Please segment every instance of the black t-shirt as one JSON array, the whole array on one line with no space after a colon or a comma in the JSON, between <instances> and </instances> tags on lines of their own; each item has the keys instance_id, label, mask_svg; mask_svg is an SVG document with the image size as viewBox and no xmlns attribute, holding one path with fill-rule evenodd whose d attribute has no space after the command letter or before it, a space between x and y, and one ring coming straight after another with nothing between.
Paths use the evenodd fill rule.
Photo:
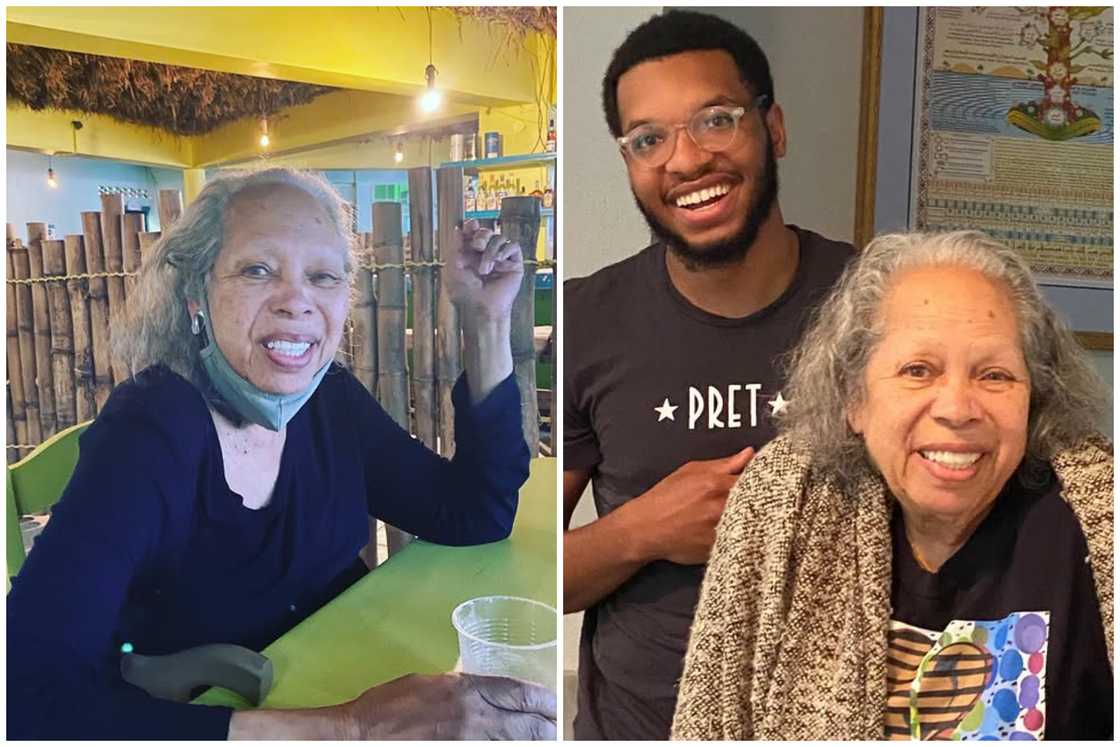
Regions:
<instances>
[{"instance_id":1,"label":"black t-shirt","mask_svg":"<svg viewBox=\"0 0 1120 747\"><path fill-rule=\"evenodd\" d=\"M597 513L602 517L643 492L688 461L726 457L750 445L759 448L776 435L770 413L783 405L778 360L798 341L809 313L832 286L853 253L853 247L792 226L799 240L799 263L790 287L773 304L745 318L733 319L712 315L692 305L674 288L665 265L665 247L656 244L591 276L565 282L564 469L590 470ZM668 739L688 634L705 568L660 561L649 564L585 614L580 656L580 693L575 726L576 739Z\"/></svg>"},{"instance_id":2,"label":"black t-shirt","mask_svg":"<svg viewBox=\"0 0 1120 747\"><path fill-rule=\"evenodd\" d=\"M1076 517L1060 495L1060 484L1052 475L1046 488L1026 490L1014 478L972 536L935 574L918 566L905 535L901 511L896 509L892 521L893 566L891 631L889 635L887 736L895 738L946 739L1107 739L1113 734L1113 681L1086 540Z\"/></svg>"}]
</instances>

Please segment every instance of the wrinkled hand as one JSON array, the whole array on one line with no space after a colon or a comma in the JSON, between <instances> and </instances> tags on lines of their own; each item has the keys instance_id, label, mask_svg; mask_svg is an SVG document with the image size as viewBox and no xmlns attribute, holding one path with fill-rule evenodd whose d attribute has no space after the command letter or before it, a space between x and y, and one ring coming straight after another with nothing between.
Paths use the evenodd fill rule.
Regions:
<instances>
[{"instance_id":1,"label":"wrinkled hand","mask_svg":"<svg viewBox=\"0 0 1120 747\"><path fill-rule=\"evenodd\" d=\"M645 512L652 529L650 536L650 554L655 558L687 565L707 563L715 538L715 530L724 509L730 491L755 453L754 447L748 447L726 458L688 462L672 472L632 503Z\"/></svg>"},{"instance_id":2,"label":"wrinkled hand","mask_svg":"<svg viewBox=\"0 0 1120 747\"><path fill-rule=\"evenodd\" d=\"M450 673L437 675L410 674L368 690L356 699L341 706L350 738L366 740L395 739L467 740L515 739L520 740L556 740L556 696L546 687L509 678Z\"/></svg>"},{"instance_id":3,"label":"wrinkled hand","mask_svg":"<svg viewBox=\"0 0 1120 747\"><path fill-rule=\"evenodd\" d=\"M509 241L490 229L481 228L476 220L467 220L459 231L459 239L453 256L445 258L444 281L448 284L449 295L462 313L483 321L509 318L524 273L522 248L517 242Z\"/></svg>"}]
</instances>

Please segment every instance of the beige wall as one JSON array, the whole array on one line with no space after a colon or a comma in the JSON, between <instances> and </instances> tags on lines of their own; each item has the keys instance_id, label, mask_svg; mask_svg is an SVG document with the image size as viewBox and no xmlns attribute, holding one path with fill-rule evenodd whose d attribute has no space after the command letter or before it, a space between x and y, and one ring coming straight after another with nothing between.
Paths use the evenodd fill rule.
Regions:
<instances>
[{"instance_id":1,"label":"beige wall","mask_svg":"<svg viewBox=\"0 0 1120 747\"><path fill-rule=\"evenodd\" d=\"M860 95L863 7L812 8L752 7L693 8L734 22L754 37L769 59L775 87L775 100L783 108L789 146L786 158L779 162L779 199L786 223L793 223L835 239L851 241L853 236Z\"/></svg>"},{"instance_id":2,"label":"beige wall","mask_svg":"<svg viewBox=\"0 0 1120 747\"><path fill-rule=\"evenodd\" d=\"M594 8L563 8L563 170L564 174L563 239L562 260L564 277L580 277L634 254L648 244L649 230L634 202L618 147L608 130L601 106L601 80L614 50L634 27L660 11L660 7Z\"/></svg>"}]
</instances>

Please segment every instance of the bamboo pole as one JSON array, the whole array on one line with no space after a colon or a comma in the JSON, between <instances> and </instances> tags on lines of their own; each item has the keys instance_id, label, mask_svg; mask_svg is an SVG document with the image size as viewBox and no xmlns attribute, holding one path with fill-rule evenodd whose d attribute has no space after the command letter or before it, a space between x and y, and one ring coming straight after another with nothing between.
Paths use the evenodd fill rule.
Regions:
<instances>
[{"instance_id":1,"label":"bamboo pole","mask_svg":"<svg viewBox=\"0 0 1120 747\"><path fill-rule=\"evenodd\" d=\"M122 217L122 263L124 272L138 273L141 263L141 256L140 235L143 231L144 225L144 216L139 213L125 213ZM136 276L124 278L125 298L126 302L133 290L137 281Z\"/></svg>"},{"instance_id":2,"label":"bamboo pole","mask_svg":"<svg viewBox=\"0 0 1120 747\"><path fill-rule=\"evenodd\" d=\"M27 424L27 440L22 443L37 444L43 440L37 382L37 363L35 354L33 301L31 287L28 283L17 283L13 285L16 299L21 372L23 384L24 401ZM17 238L9 249L9 255L12 260L13 270L13 279L20 280L30 278L29 252Z\"/></svg>"},{"instance_id":3,"label":"bamboo pole","mask_svg":"<svg viewBox=\"0 0 1120 747\"><path fill-rule=\"evenodd\" d=\"M427 166L408 170L412 257L415 264L411 271L413 320L411 378L414 401L415 435L432 450L437 449L437 433L438 405L436 397L434 372L435 344L435 302L434 267L429 264L434 258L433 234L432 171Z\"/></svg>"},{"instance_id":4,"label":"bamboo pole","mask_svg":"<svg viewBox=\"0 0 1120 747\"><path fill-rule=\"evenodd\" d=\"M351 314L352 369L355 376L373 397L377 397L377 346L376 323L376 298L374 294L372 265L374 261L372 249L372 235L366 231L358 235L360 246L356 283L356 302ZM378 564L378 521L374 516L367 516L369 542L359 554L370 569L376 568Z\"/></svg>"},{"instance_id":5,"label":"bamboo pole","mask_svg":"<svg viewBox=\"0 0 1120 747\"><path fill-rule=\"evenodd\" d=\"M110 362L111 358L109 324L110 315L107 283L105 277L90 277L89 282L89 299L91 340L94 368L95 400L98 412L103 407L111 392L113 384ZM83 238L87 271L91 275L105 272L105 261L101 235L101 219L100 212L82 212Z\"/></svg>"},{"instance_id":6,"label":"bamboo pole","mask_svg":"<svg viewBox=\"0 0 1120 747\"><path fill-rule=\"evenodd\" d=\"M76 412L78 422L85 422L95 417L97 410L95 396L95 376L89 302L89 279L80 277L67 280L73 329ZM68 275L84 275L87 271L83 237L79 235L66 235L65 240L66 270Z\"/></svg>"},{"instance_id":7,"label":"bamboo pole","mask_svg":"<svg viewBox=\"0 0 1120 747\"><path fill-rule=\"evenodd\" d=\"M23 370L19 340L19 326L16 285L8 285L6 298L7 352L8 391L10 399L8 423L15 434L12 443L28 444L27 416L25 403ZM7 278L12 279L16 278L12 253L17 242L12 236L11 225L9 224L9 237L6 254L7 266ZM20 450L15 450L14 456L17 461L22 455ZM8 461L13 461L11 452Z\"/></svg>"},{"instance_id":8,"label":"bamboo pole","mask_svg":"<svg viewBox=\"0 0 1120 747\"><path fill-rule=\"evenodd\" d=\"M124 213L123 196L118 193L101 195L102 210L101 215L101 234L107 272L118 273L123 271L122 228L121 224ZM107 279L110 328L123 322L125 310L125 296L123 276L112 276ZM127 367L110 356L110 364L114 385L122 383L128 376Z\"/></svg>"},{"instance_id":9,"label":"bamboo pole","mask_svg":"<svg viewBox=\"0 0 1120 747\"><path fill-rule=\"evenodd\" d=\"M361 236L362 248L357 270L356 291L357 299L351 314L353 325L353 372L356 377L376 398L377 392L377 365L376 302L373 286L373 272L370 266L373 262L371 234L364 232Z\"/></svg>"},{"instance_id":10,"label":"bamboo pole","mask_svg":"<svg viewBox=\"0 0 1120 747\"><path fill-rule=\"evenodd\" d=\"M22 443L18 439L17 431L15 427L15 422L13 416L6 419L6 428L8 444L13 444ZM7 449L7 463L12 464L19 460L20 455L19 449L12 446ZM6 391L8 412L11 413L13 410L10 383Z\"/></svg>"},{"instance_id":11,"label":"bamboo pole","mask_svg":"<svg viewBox=\"0 0 1120 747\"><path fill-rule=\"evenodd\" d=\"M50 358L51 339L49 307L46 288L43 282L31 283L33 312L36 365L36 378L39 395L40 416L43 439L53 435L57 429L53 379ZM47 228L45 223L27 223L30 279L43 278L43 252L42 241L47 237Z\"/></svg>"},{"instance_id":12,"label":"bamboo pole","mask_svg":"<svg viewBox=\"0 0 1120 747\"><path fill-rule=\"evenodd\" d=\"M56 407L56 424L60 431L76 424L76 410L73 326L68 292L63 279L46 283L49 305L51 336L51 365ZM41 242L43 249L44 276L60 278L66 275L65 244L63 240L45 240Z\"/></svg>"},{"instance_id":13,"label":"bamboo pole","mask_svg":"<svg viewBox=\"0 0 1120 747\"><path fill-rule=\"evenodd\" d=\"M161 236L161 232L139 232L140 266L144 266L150 258L152 248Z\"/></svg>"},{"instance_id":14,"label":"bamboo pole","mask_svg":"<svg viewBox=\"0 0 1120 747\"><path fill-rule=\"evenodd\" d=\"M454 428L454 415L451 397L452 389L462 370L460 332L458 311L450 298L446 285L442 280L443 269L436 276L437 315L435 376L438 400L438 428L440 453L450 459L455 451ZM459 238L458 228L463 221L462 188L462 169L448 167L437 170L438 234L439 259L446 262L458 249L453 245Z\"/></svg>"},{"instance_id":15,"label":"bamboo pole","mask_svg":"<svg viewBox=\"0 0 1120 747\"><path fill-rule=\"evenodd\" d=\"M165 232L180 218L182 211L182 201L180 191L175 189L160 189L158 197L158 207L160 222L161 232Z\"/></svg>"},{"instance_id":16,"label":"bamboo pole","mask_svg":"<svg viewBox=\"0 0 1120 747\"><path fill-rule=\"evenodd\" d=\"M540 435L536 380L536 360L534 342L534 313L535 265L529 265L525 269L521 285L512 309L511 344L515 374L520 392L523 434L532 456L539 455ZM518 197L503 199L500 212L503 237L519 243L528 258L534 250L540 226L540 201L533 197Z\"/></svg>"},{"instance_id":17,"label":"bamboo pole","mask_svg":"<svg viewBox=\"0 0 1120 747\"><path fill-rule=\"evenodd\" d=\"M372 396L377 397L377 371L376 298L374 293L372 265L374 261L372 234L365 232L359 234L360 247L356 284L356 304L351 314L352 324L352 365L354 374ZM374 516L368 516L369 544L359 553L370 569L376 568L378 564L378 522Z\"/></svg>"},{"instance_id":18,"label":"bamboo pole","mask_svg":"<svg viewBox=\"0 0 1120 747\"><path fill-rule=\"evenodd\" d=\"M379 401L388 414L405 430L409 431L409 394L405 348L405 332L406 320L403 241L402 234L401 205L395 202L374 202L372 208L374 254L378 265L396 265L391 267L379 267L377 275L377 296L378 381ZM386 529L390 555L403 548L412 539L409 534L387 525Z\"/></svg>"}]
</instances>

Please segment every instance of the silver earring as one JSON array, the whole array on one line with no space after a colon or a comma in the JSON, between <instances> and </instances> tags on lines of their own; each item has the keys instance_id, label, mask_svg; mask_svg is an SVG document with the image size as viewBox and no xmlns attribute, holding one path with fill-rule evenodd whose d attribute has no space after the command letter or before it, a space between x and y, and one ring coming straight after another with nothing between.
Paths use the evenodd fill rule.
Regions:
<instances>
[{"instance_id":1,"label":"silver earring","mask_svg":"<svg viewBox=\"0 0 1120 747\"><path fill-rule=\"evenodd\" d=\"M203 315L201 311L199 311L191 319L191 333L196 336L201 333L201 322Z\"/></svg>"}]
</instances>

